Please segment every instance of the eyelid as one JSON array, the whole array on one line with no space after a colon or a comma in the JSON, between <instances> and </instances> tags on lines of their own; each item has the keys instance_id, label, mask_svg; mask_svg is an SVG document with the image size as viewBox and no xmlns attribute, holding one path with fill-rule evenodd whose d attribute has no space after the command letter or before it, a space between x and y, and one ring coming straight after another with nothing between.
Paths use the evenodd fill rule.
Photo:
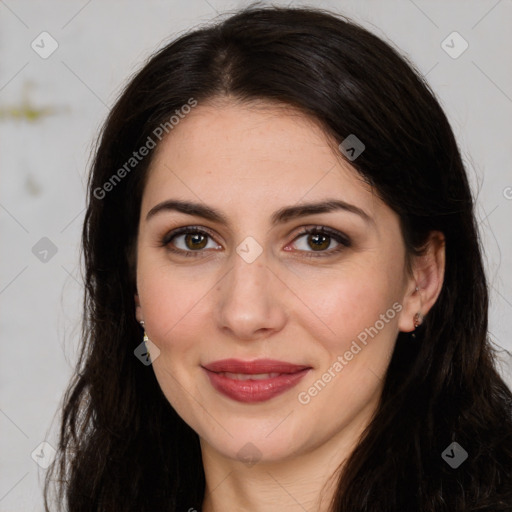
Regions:
<instances>
[{"instance_id":1,"label":"eyelid","mask_svg":"<svg viewBox=\"0 0 512 512\"><path fill-rule=\"evenodd\" d=\"M291 243L293 243L298 239L309 234L323 234L335 240L338 244L336 248L323 251L305 251L299 250L298 252L307 257L327 257L336 255L342 251L352 246L352 241L347 235L335 229L322 225L313 225L311 226L303 227L301 231L294 238Z\"/></svg>"},{"instance_id":2,"label":"eyelid","mask_svg":"<svg viewBox=\"0 0 512 512\"><path fill-rule=\"evenodd\" d=\"M163 236L161 240L162 246L169 244L171 240L175 237L183 234L194 233L194 232L208 235L210 238L215 239L213 233L209 229L202 226L197 225L188 225L190 226L185 226L174 229L168 232Z\"/></svg>"},{"instance_id":3,"label":"eyelid","mask_svg":"<svg viewBox=\"0 0 512 512\"><path fill-rule=\"evenodd\" d=\"M311 226L302 227L300 232L295 236L294 240L306 234L324 234L336 239L337 238L341 239L340 243L345 243L348 245L352 244L350 238L342 232L324 225L309 225Z\"/></svg>"},{"instance_id":4,"label":"eyelid","mask_svg":"<svg viewBox=\"0 0 512 512\"><path fill-rule=\"evenodd\" d=\"M301 250L297 251L308 256L318 257L333 255L352 245L351 239L342 232L324 225L311 225L307 226L302 226L291 242L287 246L294 243L298 239L309 234L323 234L333 239L339 244L338 248L322 251L305 251ZM174 229L164 235L161 239L160 245L164 247L168 246L173 238L184 234L195 233L205 234L219 245L210 229L203 226L195 225L189 225ZM207 251L201 249L196 251L190 250L186 251L181 249L173 249L169 248L169 251L183 255L190 255L197 256Z\"/></svg>"}]
</instances>

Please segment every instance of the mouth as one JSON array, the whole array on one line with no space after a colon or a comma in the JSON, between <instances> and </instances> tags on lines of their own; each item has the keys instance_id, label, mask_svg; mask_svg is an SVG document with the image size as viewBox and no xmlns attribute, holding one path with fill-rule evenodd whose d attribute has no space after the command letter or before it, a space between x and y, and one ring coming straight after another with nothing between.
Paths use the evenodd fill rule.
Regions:
<instances>
[{"instance_id":1,"label":"mouth","mask_svg":"<svg viewBox=\"0 0 512 512\"><path fill-rule=\"evenodd\" d=\"M301 365L270 359L262 359L250 361L246 361L234 359L226 359L216 361L203 365L204 368L215 373L228 373L248 375L269 374L273 373L284 374L291 374L310 367L306 365Z\"/></svg>"},{"instance_id":2,"label":"mouth","mask_svg":"<svg viewBox=\"0 0 512 512\"><path fill-rule=\"evenodd\" d=\"M262 380L277 377L285 374L277 373L269 373L247 374L240 373L224 372L214 372L220 375L231 379L240 380Z\"/></svg>"},{"instance_id":3,"label":"mouth","mask_svg":"<svg viewBox=\"0 0 512 512\"><path fill-rule=\"evenodd\" d=\"M291 389L308 373L312 367L273 360L266 360L244 361L232 359L226 359L207 364L201 367L206 373L213 388L222 394L234 400L246 403L266 401Z\"/></svg>"}]
</instances>

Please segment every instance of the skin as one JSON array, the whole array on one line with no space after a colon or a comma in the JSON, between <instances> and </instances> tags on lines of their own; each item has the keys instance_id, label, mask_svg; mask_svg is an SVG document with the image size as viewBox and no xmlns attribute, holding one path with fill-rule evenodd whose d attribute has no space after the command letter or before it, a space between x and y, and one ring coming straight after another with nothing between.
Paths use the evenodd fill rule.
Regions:
<instances>
[{"instance_id":1,"label":"skin","mask_svg":"<svg viewBox=\"0 0 512 512\"><path fill-rule=\"evenodd\" d=\"M352 166L334 153L332 143L316 123L299 113L269 104L241 105L230 99L212 104L200 104L162 140L151 166L142 201L137 247L137 292L135 299L137 320L144 320L146 333L161 352L153 363L154 373L167 400L200 437L207 486L203 511L326 511L334 490L336 468L342 466L375 411L398 332L414 330L413 318L416 312L426 315L440 293L444 269L444 241L441 233L433 232L426 256L413 259L413 274L406 273L405 248L398 217L360 178ZM244 404L216 392L200 365L230 357L246 360L270 358L313 367L296 387L265 402ZM402 308L379 330L349 362L306 404L299 402L298 393L305 392L343 356L364 329L374 325L396 302ZM372 220L366 223L361 216L342 210L299 217L275 226L270 221L276 209L328 199L341 199L364 210ZM147 219L147 214L155 205L170 199L193 201L219 209L229 221L227 225L177 211L162 211ZM321 250L315 248L314 235L300 234L305 227L326 226L349 237L353 245L332 253L340 244L333 237L320 238ZM181 233L165 247L161 240L175 228L199 225L209 237L189 240ZM249 236L256 240L263 252L249 264L235 249ZM256 463L244 462L238 452L245 447ZM171 247L196 254L189 257L170 252Z\"/></svg>"}]
</instances>

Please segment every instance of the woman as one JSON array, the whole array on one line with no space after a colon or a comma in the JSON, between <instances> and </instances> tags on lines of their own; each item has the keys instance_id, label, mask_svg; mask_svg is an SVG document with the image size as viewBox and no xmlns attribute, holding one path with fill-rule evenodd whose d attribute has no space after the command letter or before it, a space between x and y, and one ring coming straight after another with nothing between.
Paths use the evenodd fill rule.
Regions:
<instances>
[{"instance_id":1,"label":"woman","mask_svg":"<svg viewBox=\"0 0 512 512\"><path fill-rule=\"evenodd\" d=\"M488 295L470 189L453 133L435 97L418 73L386 43L341 16L313 9L249 8L219 23L186 34L159 51L131 81L112 110L102 132L91 173L83 239L86 279L82 353L75 377L65 398L58 462L60 500L69 511L290 510L341 511L512 511L512 394L496 371L487 333ZM47 507L51 472L45 490Z\"/></svg>"}]
</instances>

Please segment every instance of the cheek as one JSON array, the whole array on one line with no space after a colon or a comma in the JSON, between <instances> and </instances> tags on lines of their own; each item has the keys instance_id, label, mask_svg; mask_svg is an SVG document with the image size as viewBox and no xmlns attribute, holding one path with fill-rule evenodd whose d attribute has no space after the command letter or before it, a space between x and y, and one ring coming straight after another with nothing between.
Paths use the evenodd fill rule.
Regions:
<instances>
[{"instance_id":1,"label":"cheek","mask_svg":"<svg viewBox=\"0 0 512 512\"><path fill-rule=\"evenodd\" d=\"M190 401L190 395L196 396L195 383L189 374L190 369L198 366L206 332L204 326L208 293L211 288L205 279L199 280L185 276L179 276L180 272L160 264L159 268L155 266L146 274L142 265L138 290L148 335L151 340L159 349L160 353L152 366L157 380L162 391L173 408L188 422L194 423L194 408ZM191 275L194 270L189 270Z\"/></svg>"},{"instance_id":2,"label":"cheek","mask_svg":"<svg viewBox=\"0 0 512 512\"><path fill-rule=\"evenodd\" d=\"M304 298L304 302L309 306L311 312L304 324L304 328L311 331L313 319L318 330L317 334L323 338L330 349L341 349L353 339L376 323L379 330L383 330L381 315L385 316L385 325L394 324L397 320L396 310L392 306L399 295L397 287L391 284L386 272L371 272L370 268L358 269L353 268L338 274L317 279L313 282L303 281L300 288L296 288L297 295Z\"/></svg>"},{"instance_id":3,"label":"cheek","mask_svg":"<svg viewBox=\"0 0 512 512\"><path fill-rule=\"evenodd\" d=\"M315 356L316 372L300 386L298 399L301 404L315 403L311 409L325 416L325 407L332 406L333 419L342 410L341 418L350 418L373 400L382 383L392 355L398 331L398 320L401 309L398 278L394 278L390 268L381 263L348 268L327 279L317 280L317 286L304 286L301 292L315 314L300 320L304 331L309 333L309 343L303 345L303 350Z\"/></svg>"},{"instance_id":4,"label":"cheek","mask_svg":"<svg viewBox=\"0 0 512 512\"><path fill-rule=\"evenodd\" d=\"M197 318L208 299L208 295L215 283L212 276L207 274L196 267L182 268L170 265L166 260L162 262L162 258L143 258L139 262L138 271L138 293L148 334L154 343L163 351L169 343L183 339L190 335L199 328Z\"/></svg>"},{"instance_id":5,"label":"cheek","mask_svg":"<svg viewBox=\"0 0 512 512\"><path fill-rule=\"evenodd\" d=\"M374 405L385 376L392 354L398 330L397 324L401 304L394 299L399 296L385 279L378 279L377 274L366 280L353 273L348 277L338 278L335 285L326 283L322 290L317 289L308 296L314 307L314 312L321 321L315 324L325 326L322 330L313 329L311 323L304 319L302 328L309 332L309 346L304 345L304 350L316 355L316 368L310 379L303 382L297 391L297 400L307 412L305 423L315 424L315 417L322 417L326 423L325 429L334 428L359 415L370 404Z\"/></svg>"}]
</instances>

